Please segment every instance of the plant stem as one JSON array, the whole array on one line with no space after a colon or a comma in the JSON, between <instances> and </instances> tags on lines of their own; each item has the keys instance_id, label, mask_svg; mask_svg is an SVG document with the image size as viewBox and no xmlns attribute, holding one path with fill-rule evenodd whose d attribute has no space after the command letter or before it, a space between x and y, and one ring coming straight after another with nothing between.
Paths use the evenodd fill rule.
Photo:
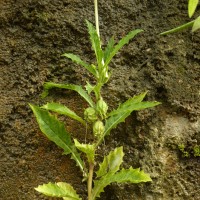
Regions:
<instances>
[{"instance_id":1,"label":"plant stem","mask_svg":"<svg viewBox=\"0 0 200 200\"><path fill-rule=\"evenodd\" d=\"M95 10L95 16L96 30L99 37L100 37L99 26L98 12L98 1L96 0L94 0Z\"/></svg>"},{"instance_id":2,"label":"plant stem","mask_svg":"<svg viewBox=\"0 0 200 200\"><path fill-rule=\"evenodd\" d=\"M94 163L90 163L89 166L89 170L88 185L88 200L92 200L92 187L93 177Z\"/></svg>"}]
</instances>

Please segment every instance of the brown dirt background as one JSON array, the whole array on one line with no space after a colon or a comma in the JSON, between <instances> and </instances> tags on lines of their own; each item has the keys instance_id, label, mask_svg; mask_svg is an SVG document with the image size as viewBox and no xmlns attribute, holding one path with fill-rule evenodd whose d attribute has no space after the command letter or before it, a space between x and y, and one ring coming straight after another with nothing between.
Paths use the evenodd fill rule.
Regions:
<instances>
[{"instance_id":1,"label":"brown dirt background","mask_svg":"<svg viewBox=\"0 0 200 200\"><path fill-rule=\"evenodd\" d=\"M188 30L177 34L160 37L159 33L184 23L188 21L187 12L187 2L182 0L125 0L99 0L100 30L104 44L113 34L117 41L131 30L138 28L144 29L145 32L139 35L117 55L110 66L112 73L111 81L105 87L104 96L112 108L132 96L147 90L149 91L147 99L161 101L162 105L152 109L134 113L107 138L101 152L105 153L117 146L123 145L125 153L124 167L132 166L140 167L151 175L154 182L140 185L126 184L120 185L114 184L106 188L100 199L105 200L200 200L200 161L199 157L182 158L176 145L185 144L189 150L195 145L200 145L200 42L200 31L193 34ZM87 61L93 60L94 56L89 41L85 23L85 18L94 23L93 0L0 0L0 7L0 137L0 200L22 200L51 199L38 194L33 188L39 184L58 181L65 181L71 183L84 198L86 197L85 185L81 185L81 174L69 157L61 155L62 151L44 137L41 133L30 109L27 103L32 103L41 105L48 101L55 101L65 103L78 112L82 112L80 107L85 106L79 97L74 93L63 91L53 91L47 99L40 98L44 81L53 81L59 83L72 83L84 85L89 76L83 69L62 58L61 54L65 52L72 52L79 55ZM80 127L68 120L66 125L76 137L84 137Z\"/></svg>"}]
</instances>

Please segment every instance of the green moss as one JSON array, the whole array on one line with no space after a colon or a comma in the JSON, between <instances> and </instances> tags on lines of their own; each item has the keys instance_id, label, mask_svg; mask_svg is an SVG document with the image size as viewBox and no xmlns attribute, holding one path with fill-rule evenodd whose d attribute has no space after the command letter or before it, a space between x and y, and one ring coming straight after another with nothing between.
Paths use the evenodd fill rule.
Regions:
<instances>
[{"instance_id":1,"label":"green moss","mask_svg":"<svg viewBox=\"0 0 200 200\"><path fill-rule=\"evenodd\" d=\"M187 158L192 156L197 157L199 157L200 155L200 146L198 145L196 145L192 147L188 145L188 146L183 145L185 144L180 144L179 146L178 144L178 149L179 149L182 155L182 157L183 157Z\"/></svg>"}]
</instances>

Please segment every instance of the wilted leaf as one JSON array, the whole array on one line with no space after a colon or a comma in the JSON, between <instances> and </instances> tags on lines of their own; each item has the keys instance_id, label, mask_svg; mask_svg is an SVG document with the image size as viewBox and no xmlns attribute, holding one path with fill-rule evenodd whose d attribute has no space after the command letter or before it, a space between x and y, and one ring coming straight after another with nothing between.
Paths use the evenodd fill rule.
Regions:
<instances>
[{"instance_id":1,"label":"wilted leaf","mask_svg":"<svg viewBox=\"0 0 200 200\"><path fill-rule=\"evenodd\" d=\"M40 185L36 188L34 189L37 191L47 196L56 197L67 197L64 199L69 200L81 200L77 194L76 192L71 185L63 182L60 182L56 183L51 183Z\"/></svg>"}]
</instances>

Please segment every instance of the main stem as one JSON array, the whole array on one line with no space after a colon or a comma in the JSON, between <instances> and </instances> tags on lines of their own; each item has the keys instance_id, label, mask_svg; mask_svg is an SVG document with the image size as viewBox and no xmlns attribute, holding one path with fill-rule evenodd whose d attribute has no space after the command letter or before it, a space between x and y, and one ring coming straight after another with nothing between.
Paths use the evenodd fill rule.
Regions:
<instances>
[{"instance_id":1,"label":"main stem","mask_svg":"<svg viewBox=\"0 0 200 200\"><path fill-rule=\"evenodd\" d=\"M95 10L95 16L96 30L99 37L100 37L99 26L98 12L98 1L96 0L94 0Z\"/></svg>"},{"instance_id":2,"label":"main stem","mask_svg":"<svg viewBox=\"0 0 200 200\"><path fill-rule=\"evenodd\" d=\"M93 175L94 167L94 163L90 163L89 165L89 169L88 184L88 200L92 200L92 189Z\"/></svg>"}]
</instances>

